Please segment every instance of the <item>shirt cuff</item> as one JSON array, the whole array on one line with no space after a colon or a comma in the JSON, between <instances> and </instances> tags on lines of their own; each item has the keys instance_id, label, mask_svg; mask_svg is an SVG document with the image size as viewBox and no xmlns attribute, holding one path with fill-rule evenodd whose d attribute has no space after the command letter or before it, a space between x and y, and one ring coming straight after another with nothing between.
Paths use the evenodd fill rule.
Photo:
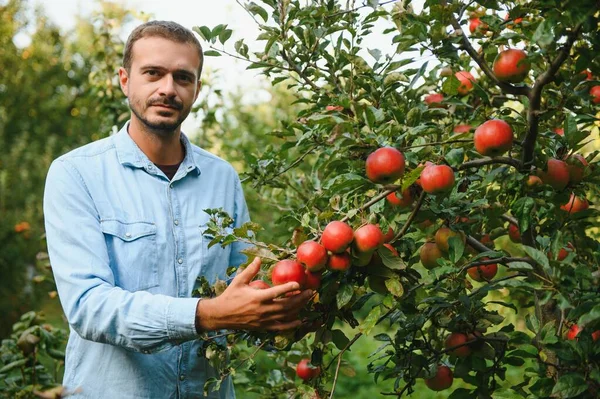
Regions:
<instances>
[{"instance_id":1,"label":"shirt cuff","mask_svg":"<svg viewBox=\"0 0 600 399\"><path fill-rule=\"evenodd\" d=\"M167 322L167 332L170 339L183 341L197 338L198 335L195 328L196 310L200 298L171 298L167 306L167 312L166 316Z\"/></svg>"}]
</instances>

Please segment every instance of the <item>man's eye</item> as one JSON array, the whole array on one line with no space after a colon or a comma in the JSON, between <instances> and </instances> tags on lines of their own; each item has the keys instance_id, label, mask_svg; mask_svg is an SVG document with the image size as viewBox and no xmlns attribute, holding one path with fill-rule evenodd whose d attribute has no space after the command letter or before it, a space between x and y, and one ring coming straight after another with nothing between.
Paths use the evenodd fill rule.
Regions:
<instances>
[{"instance_id":1,"label":"man's eye","mask_svg":"<svg viewBox=\"0 0 600 399\"><path fill-rule=\"evenodd\" d=\"M179 74L178 79L182 81L189 82L192 80L191 77L190 77L186 75L180 75Z\"/></svg>"},{"instance_id":2,"label":"man's eye","mask_svg":"<svg viewBox=\"0 0 600 399\"><path fill-rule=\"evenodd\" d=\"M147 74L151 76L158 76L158 71L153 70L150 70L146 71L146 75Z\"/></svg>"}]
</instances>

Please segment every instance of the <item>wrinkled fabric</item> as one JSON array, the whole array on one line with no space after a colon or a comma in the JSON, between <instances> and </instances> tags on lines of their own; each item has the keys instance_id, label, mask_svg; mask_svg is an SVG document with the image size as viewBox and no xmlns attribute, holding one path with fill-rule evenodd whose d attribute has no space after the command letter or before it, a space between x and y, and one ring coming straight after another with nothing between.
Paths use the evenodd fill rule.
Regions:
<instances>
[{"instance_id":1,"label":"wrinkled fabric","mask_svg":"<svg viewBox=\"0 0 600 399\"><path fill-rule=\"evenodd\" d=\"M222 208L235 220L234 227L238 227L250 219L238 175L230 164L192 144L182 132L181 139L186 151L185 157L171 182L146 156L129 136L126 124L117 134L81 147L58 158L52 163L47 177L44 196L44 212L49 255L62 306L70 326L63 385L78 398L202 398L204 382L217 374L198 353L202 345L195 330L195 313L198 299L191 296L198 283L197 278L204 275L210 283L227 278L226 267L240 265L245 259L239 243L222 248L219 244L208 248L211 237L204 234L209 217L203 209ZM235 394L230 380L219 391L209 393L209 398L232 398Z\"/></svg>"}]
</instances>

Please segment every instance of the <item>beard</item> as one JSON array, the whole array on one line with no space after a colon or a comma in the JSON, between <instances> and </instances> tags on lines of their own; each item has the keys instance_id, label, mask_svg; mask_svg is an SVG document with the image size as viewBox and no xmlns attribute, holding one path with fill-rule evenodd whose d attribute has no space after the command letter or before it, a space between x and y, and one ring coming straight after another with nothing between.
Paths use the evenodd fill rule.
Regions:
<instances>
[{"instance_id":1,"label":"beard","mask_svg":"<svg viewBox=\"0 0 600 399\"><path fill-rule=\"evenodd\" d=\"M148 131L161 137L167 137L172 135L180 126L190 113L192 107L184 108L182 103L174 99L172 100L163 99L153 100L148 100L143 106L141 101L133 99L131 100L128 99L129 105L132 112L142 124L146 127ZM174 121L160 120L162 121L153 121L143 114L153 105L166 105L173 108L179 112L179 117ZM172 115L173 111L168 111L158 111L158 115L168 117Z\"/></svg>"}]
</instances>

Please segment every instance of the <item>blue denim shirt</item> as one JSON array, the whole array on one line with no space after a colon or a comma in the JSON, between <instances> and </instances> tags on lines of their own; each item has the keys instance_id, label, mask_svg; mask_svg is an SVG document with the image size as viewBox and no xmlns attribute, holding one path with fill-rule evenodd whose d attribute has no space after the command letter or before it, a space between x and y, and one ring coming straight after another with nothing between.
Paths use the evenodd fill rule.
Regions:
<instances>
[{"instance_id":1,"label":"blue denim shirt","mask_svg":"<svg viewBox=\"0 0 600 399\"><path fill-rule=\"evenodd\" d=\"M227 266L241 264L246 257L239 252L241 244L207 247L210 238L203 235L209 217L203 210L209 208L222 208L234 218L236 227L248 221L249 217L239 178L230 164L190 143L182 132L181 138L186 150L185 158L171 182L143 153L127 133L128 124L115 135L92 143L61 156L52 163L47 177L44 198L44 211L49 255L61 303L70 326L63 385L78 398L202 398L204 381L217 374L197 352L202 344L195 331L195 310L199 299L191 297L199 276L205 276L212 284L217 278L225 279ZM210 393L209 398L233 398L234 393L231 381L226 381L219 391Z\"/></svg>"}]
</instances>

